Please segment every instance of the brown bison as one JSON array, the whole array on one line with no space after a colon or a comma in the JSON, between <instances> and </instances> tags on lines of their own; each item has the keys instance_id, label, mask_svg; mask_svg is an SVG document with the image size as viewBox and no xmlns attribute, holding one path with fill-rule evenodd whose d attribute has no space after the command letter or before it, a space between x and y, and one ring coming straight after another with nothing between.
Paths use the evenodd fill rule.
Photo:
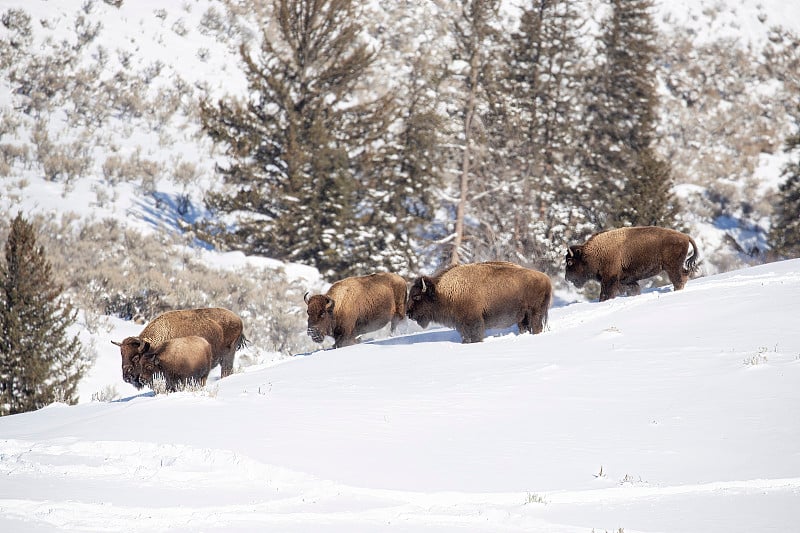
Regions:
<instances>
[{"instance_id":1,"label":"brown bison","mask_svg":"<svg viewBox=\"0 0 800 533\"><path fill-rule=\"evenodd\" d=\"M516 324L520 332L541 333L546 324L552 296L552 285L548 276L543 273L508 262L487 262L447 267L432 276L422 276L413 281L409 292L407 316L425 329L432 321L459 331L463 343L482 342L486 329L509 327Z\"/></svg>"},{"instance_id":2,"label":"brown bison","mask_svg":"<svg viewBox=\"0 0 800 533\"><path fill-rule=\"evenodd\" d=\"M164 377L167 391L175 391L186 384L195 383L204 386L212 366L213 355L211 346L205 338L197 336L188 336L170 339L154 347L145 341L143 353L134 356L141 370L138 377L140 388L145 385L153 388L154 378L160 374Z\"/></svg>"},{"instance_id":3,"label":"brown bison","mask_svg":"<svg viewBox=\"0 0 800 533\"><path fill-rule=\"evenodd\" d=\"M613 298L623 289L629 296L641 293L638 281L666 272L676 291L682 289L691 274L697 271L698 250L695 242L690 236L672 229L651 226L621 228L596 233L583 244L570 246L566 254L565 279L580 288L589 280L598 280L601 284L600 302ZM690 245L693 250L689 256Z\"/></svg>"},{"instance_id":4,"label":"brown bison","mask_svg":"<svg viewBox=\"0 0 800 533\"><path fill-rule=\"evenodd\" d=\"M310 296L306 292L304 299L307 305L308 321L307 333L316 342L321 343L326 335L334 338L336 348L355 344L359 335L380 329L390 322L392 333L400 321L404 319L407 291L405 280L399 275L391 273L376 273L370 275L346 278L333 284L326 293Z\"/></svg>"},{"instance_id":5,"label":"brown bison","mask_svg":"<svg viewBox=\"0 0 800 533\"><path fill-rule=\"evenodd\" d=\"M140 357L133 358L142 354L147 350L146 345L155 348L170 339L195 335L202 337L210 344L212 352L212 368L220 363L222 378L232 373L236 350L244 347L247 341L243 333L243 325L241 319L234 313L224 308L201 308L166 312L153 319L137 336L125 338L122 342L111 341L114 344L120 346L123 380L138 387L142 387L139 377L141 370Z\"/></svg>"}]
</instances>

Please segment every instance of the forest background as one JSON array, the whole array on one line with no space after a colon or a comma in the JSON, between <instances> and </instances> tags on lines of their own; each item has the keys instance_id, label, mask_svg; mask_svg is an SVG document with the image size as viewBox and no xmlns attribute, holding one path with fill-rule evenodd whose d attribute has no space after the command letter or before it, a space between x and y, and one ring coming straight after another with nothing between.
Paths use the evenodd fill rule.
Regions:
<instances>
[{"instance_id":1,"label":"forest background","mask_svg":"<svg viewBox=\"0 0 800 533\"><path fill-rule=\"evenodd\" d=\"M545 271L560 285L564 248L602 229L627 224L659 224L683 229L698 238L706 274L797 254L797 140L800 94L800 42L797 32L756 3L712 2L666 6L646 0L503 1L477 0L404 2L204 0L154 4L149 17L132 19L125 1L3 2L0 30L0 174L2 181L0 235L4 237L18 209L35 221L55 275L89 327L101 327L102 316L146 320L169 308L223 305L243 315L258 347L291 354L309 347L303 335L302 293L344 276L388 269L409 276L453 262L505 259ZM270 258L231 269L215 269L199 259L210 248ZM288 275L283 262L306 264L323 277ZM741 20L761 29L754 37L742 38ZM69 210L74 202L93 207L88 217Z\"/></svg>"}]
</instances>

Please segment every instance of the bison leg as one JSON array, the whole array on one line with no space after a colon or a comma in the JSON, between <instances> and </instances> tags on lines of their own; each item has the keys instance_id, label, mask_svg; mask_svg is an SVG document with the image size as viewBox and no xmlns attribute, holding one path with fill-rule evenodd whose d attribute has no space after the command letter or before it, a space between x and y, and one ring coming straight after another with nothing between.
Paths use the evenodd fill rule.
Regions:
<instances>
[{"instance_id":1,"label":"bison leg","mask_svg":"<svg viewBox=\"0 0 800 533\"><path fill-rule=\"evenodd\" d=\"M522 319L518 323L518 329L520 334L528 332L532 333L531 320L531 315L530 311L526 311L523 315Z\"/></svg>"},{"instance_id":2,"label":"bison leg","mask_svg":"<svg viewBox=\"0 0 800 533\"><path fill-rule=\"evenodd\" d=\"M459 327L457 329L462 338L462 343L467 343L482 342L485 335L485 326L483 320L479 320L468 324L463 324Z\"/></svg>"},{"instance_id":3,"label":"bison leg","mask_svg":"<svg viewBox=\"0 0 800 533\"><path fill-rule=\"evenodd\" d=\"M233 368L235 356L235 347L222 355L221 366L221 377L223 378L229 376L233 373Z\"/></svg>"},{"instance_id":4,"label":"bison leg","mask_svg":"<svg viewBox=\"0 0 800 533\"><path fill-rule=\"evenodd\" d=\"M530 330L532 334L537 334L542 333L543 329L544 329L545 315L541 310L533 310L530 320Z\"/></svg>"},{"instance_id":5,"label":"bison leg","mask_svg":"<svg viewBox=\"0 0 800 533\"><path fill-rule=\"evenodd\" d=\"M522 320L518 324L519 333L529 333L533 334L540 333L543 329L543 315L534 309L528 309L524 314Z\"/></svg>"},{"instance_id":6,"label":"bison leg","mask_svg":"<svg viewBox=\"0 0 800 533\"><path fill-rule=\"evenodd\" d=\"M635 296L641 294L641 288L638 282L634 281L629 283L624 284L625 294L628 296Z\"/></svg>"},{"instance_id":7,"label":"bison leg","mask_svg":"<svg viewBox=\"0 0 800 533\"><path fill-rule=\"evenodd\" d=\"M668 277L671 283L673 284L674 290L682 290L689 278L689 273L682 268L682 265L677 268L667 270Z\"/></svg>"},{"instance_id":8,"label":"bison leg","mask_svg":"<svg viewBox=\"0 0 800 533\"><path fill-rule=\"evenodd\" d=\"M620 287L619 279L616 276L611 278L603 278L601 282L601 290L600 294L599 301L605 301L613 298L619 293Z\"/></svg>"},{"instance_id":9,"label":"bison leg","mask_svg":"<svg viewBox=\"0 0 800 533\"><path fill-rule=\"evenodd\" d=\"M350 336L340 336L335 338L334 348L340 348L349 346L357 344L358 340L354 337Z\"/></svg>"},{"instance_id":10,"label":"bison leg","mask_svg":"<svg viewBox=\"0 0 800 533\"><path fill-rule=\"evenodd\" d=\"M398 315L396 314L392 316L390 324L390 333L394 335L397 325L406 317L403 315Z\"/></svg>"}]
</instances>

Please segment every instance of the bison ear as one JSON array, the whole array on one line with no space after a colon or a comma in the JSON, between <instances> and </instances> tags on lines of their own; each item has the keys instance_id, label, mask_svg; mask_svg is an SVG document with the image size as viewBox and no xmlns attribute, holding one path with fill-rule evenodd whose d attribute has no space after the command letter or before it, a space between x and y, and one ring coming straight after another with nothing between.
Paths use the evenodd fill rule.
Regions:
<instances>
[{"instance_id":1,"label":"bison ear","mask_svg":"<svg viewBox=\"0 0 800 533\"><path fill-rule=\"evenodd\" d=\"M145 341L141 340L137 351L141 354L142 353L149 352L151 344L147 341Z\"/></svg>"},{"instance_id":2,"label":"bison ear","mask_svg":"<svg viewBox=\"0 0 800 533\"><path fill-rule=\"evenodd\" d=\"M335 303L334 300L329 297L325 297L327 298L327 302L325 308L326 311L331 312L334 308Z\"/></svg>"},{"instance_id":3,"label":"bison ear","mask_svg":"<svg viewBox=\"0 0 800 533\"><path fill-rule=\"evenodd\" d=\"M579 259L581 257L582 253L582 246L578 245L573 245L575 246L570 246L568 250L568 257L573 258Z\"/></svg>"}]
</instances>

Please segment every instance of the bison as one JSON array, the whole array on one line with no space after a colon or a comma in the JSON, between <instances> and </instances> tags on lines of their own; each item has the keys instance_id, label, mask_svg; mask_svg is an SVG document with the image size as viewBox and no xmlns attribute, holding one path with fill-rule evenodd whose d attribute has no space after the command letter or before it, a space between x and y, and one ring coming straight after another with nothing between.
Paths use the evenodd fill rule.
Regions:
<instances>
[{"instance_id":1,"label":"bison","mask_svg":"<svg viewBox=\"0 0 800 533\"><path fill-rule=\"evenodd\" d=\"M507 262L485 262L480 263L450 266L431 276L422 276L413 281L409 291L407 316L425 329L431 321L456 329L460 335L463 343L482 342L486 329L509 327L516 324L520 332L541 333L546 324L552 297L552 284L547 274Z\"/></svg>"},{"instance_id":2,"label":"bison","mask_svg":"<svg viewBox=\"0 0 800 533\"><path fill-rule=\"evenodd\" d=\"M123 380L140 388L142 387L139 377L141 372L140 357L133 361L134 356L143 354L148 346L154 348L173 338L195 335L202 337L210 344L212 352L212 368L220 363L222 378L232 374L234 360L236 351L246 345L247 341L243 333L243 325L241 319L234 313L224 308L202 308L165 312L154 319L136 336L125 338L122 342L111 341L120 348Z\"/></svg>"},{"instance_id":3,"label":"bison","mask_svg":"<svg viewBox=\"0 0 800 533\"><path fill-rule=\"evenodd\" d=\"M391 273L375 273L370 275L346 278L334 283L325 294L319 294L309 297L309 293L305 294L304 299L307 305L308 321L307 332L314 342L322 343L325 336L333 337L335 348L356 344L359 335L380 329L390 322L392 333L400 321L404 319L407 293L406 281L399 275Z\"/></svg>"},{"instance_id":4,"label":"bison","mask_svg":"<svg viewBox=\"0 0 800 533\"><path fill-rule=\"evenodd\" d=\"M638 281L666 272L675 290L681 290L691 274L697 271L699 254L696 243L690 236L675 230L653 226L621 228L595 233L583 245L571 245L566 252L566 262L565 279L580 288L589 280L598 280L601 285L600 302L613 298L623 289L629 295L639 294L641 290Z\"/></svg>"},{"instance_id":5,"label":"bison","mask_svg":"<svg viewBox=\"0 0 800 533\"><path fill-rule=\"evenodd\" d=\"M195 383L204 386L212 366L213 355L211 346L205 338L198 336L187 336L170 339L154 347L144 340L143 353L133 356L134 363L138 365L141 370L138 377L139 389L147 384L152 390L155 376L161 375L165 378L167 391L175 391L189 383Z\"/></svg>"}]
</instances>

